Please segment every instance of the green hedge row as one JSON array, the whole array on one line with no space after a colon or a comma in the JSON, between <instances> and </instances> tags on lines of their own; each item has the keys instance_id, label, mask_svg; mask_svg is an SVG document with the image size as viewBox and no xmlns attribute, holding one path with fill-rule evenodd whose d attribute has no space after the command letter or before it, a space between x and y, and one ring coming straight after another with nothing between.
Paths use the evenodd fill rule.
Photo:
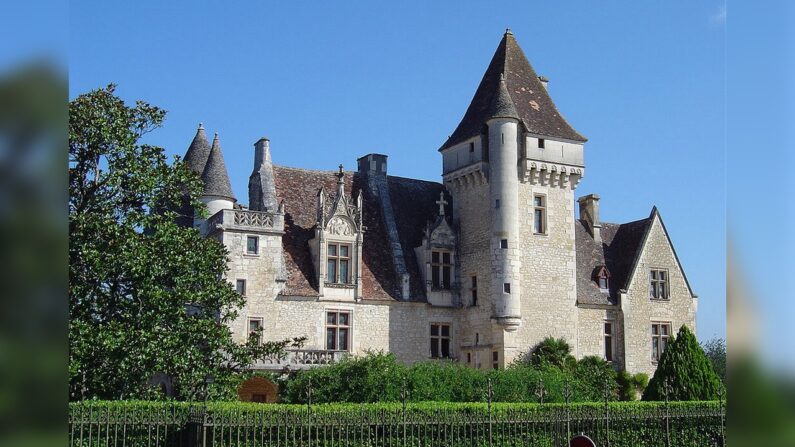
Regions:
<instances>
[{"instance_id":1,"label":"green hedge row","mask_svg":"<svg viewBox=\"0 0 795 447\"><path fill-rule=\"evenodd\" d=\"M612 402L607 405L594 403L559 404L495 403L490 407L484 403L444 403L432 402L408 403L404 411L401 403L303 405L218 402L205 404L142 402L87 402L70 404L70 446L104 445L123 431L125 445L191 445L189 439L197 433L188 428L192 413L204 416L197 419L207 445L241 446L316 445L349 445L360 446L393 445L534 445L542 446L565 445L566 438L583 432L603 446L608 438L613 446L665 446L670 439L670 446L703 446L722 445L722 405L716 402Z\"/></svg>"},{"instance_id":2,"label":"green hedge row","mask_svg":"<svg viewBox=\"0 0 795 447\"><path fill-rule=\"evenodd\" d=\"M564 369L548 364L538 366L516 365L501 370L481 371L459 363L436 361L421 362L408 366L398 362L392 354L373 353L362 357L352 357L328 366L298 372L280 383L282 401L288 403L307 403L310 389L312 403L354 402L363 403L400 401L403 387L408 391L407 400L412 401L475 402L486 401L488 379L492 384L492 402L541 402L540 387L543 383L543 402L564 402L564 384L568 383L571 402L600 402L605 400L605 381L608 387L610 400L618 400L619 388L614 370L603 360L588 357L575 363L571 369Z\"/></svg>"}]
</instances>

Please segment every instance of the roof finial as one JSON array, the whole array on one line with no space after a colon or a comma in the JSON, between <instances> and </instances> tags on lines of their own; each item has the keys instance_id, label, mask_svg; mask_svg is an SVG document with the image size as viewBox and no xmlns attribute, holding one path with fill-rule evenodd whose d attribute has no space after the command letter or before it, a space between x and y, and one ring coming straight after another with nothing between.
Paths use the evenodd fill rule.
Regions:
<instances>
[{"instance_id":1,"label":"roof finial","mask_svg":"<svg viewBox=\"0 0 795 447\"><path fill-rule=\"evenodd\" d=\"M214 141L219 140L219 136L218 132L215 132L214 135Z\"/></svg>"},{"instance_id":2,"label":"roof finial","mask_svg":"<svg viewBox=\"0 0 795 447\"><path fill-rule=\"evenodd\" d=\"M200 122L198 128L198 130L202 130L204 129L203 122Z\"/></svg>"},{"instance_id":3,"label":"roof finial","mask_svg":"<svg viewBox=\"0 0 795 447\"><path fill-rule=\"evenodd\" d=\"M338 183L343 183L344 173L344 168L342 164L340 164L338 168L339 168L339 171L337 175L338 179Z\"/></svg>"},{"instance_id":4,"label":"roof finial","mask_svg":"<svg viewBox=\"0 0 795 447\"><path fill-rule=\"evenodd\" d=\"M510 27L507 27L505 33L507 35L513 35L512 31Z\"/></svg>"}]
</instances>

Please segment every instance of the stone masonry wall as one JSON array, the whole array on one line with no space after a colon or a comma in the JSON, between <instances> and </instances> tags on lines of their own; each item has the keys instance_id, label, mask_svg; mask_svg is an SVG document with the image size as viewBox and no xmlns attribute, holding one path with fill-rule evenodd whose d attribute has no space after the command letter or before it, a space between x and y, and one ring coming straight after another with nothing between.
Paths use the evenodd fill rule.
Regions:
<instances>
[{"instance_id":1,"label":"stone masonry wall","mask_svg":"<svg viewBox=\"0 0 795 447\"><path fill-rule=\"evenodd\" d=\"M505 351L506 363L510 362L514 357L530 350L547 336L566 339L572 346L574 355L579 357L577 350L577 328L575 264L574 203L573 190L569 187L547 186L531 182L520 184L519 196L522 262L522 295L521 300L522 324L515 333L506 333ZM534 234L534 194L543 194L546 198L547 232L542 235Z\"/></svg>"},{"instance_id":2,"label":"stone masonry wall","mask_svg":"<svg viewBox=\"0 0 795 447\"><path fill-rule=\"evenodd\" d=\"M652 376L657 365L651 360L651 321L671 322L671 333L675 335L684 323L695 332L695 317L697 302L690 294L683 275L677 263L670 245L666 237L659 217L655 217L653 224L642 252L634 275L630 281L628 290L621 303L625 317L625 328L626 370L631 373L645 372ZM670 300L650 300L649 287L649 272L651 268L667 269L669 277Z\"/></svg>"}]
</instances>

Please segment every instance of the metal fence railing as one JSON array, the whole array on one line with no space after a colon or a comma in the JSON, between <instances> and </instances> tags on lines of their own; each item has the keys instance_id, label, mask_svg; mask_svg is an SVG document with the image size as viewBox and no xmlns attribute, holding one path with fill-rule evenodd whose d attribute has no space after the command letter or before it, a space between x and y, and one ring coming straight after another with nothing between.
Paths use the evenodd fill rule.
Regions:
<instances>
[{"instance_id":1,"label":"metal fence railing","mask_svg":"<svg viewBox=\"0 0 795 447\"><path fill-rule=\"evenodd\" d=\"M725 446L725 408L723 400L703 402L626 402L526 404L481 402L477 403L407 403L404 396L403 402L374 404L339 404L303 405L214 403L206 404L142 402L81 402L69 404L69 438L71 446L163 446L186 447L235 446L567 446L572 437L584 433L599 446L660 446Z\"/></svg>"}]
</instances>

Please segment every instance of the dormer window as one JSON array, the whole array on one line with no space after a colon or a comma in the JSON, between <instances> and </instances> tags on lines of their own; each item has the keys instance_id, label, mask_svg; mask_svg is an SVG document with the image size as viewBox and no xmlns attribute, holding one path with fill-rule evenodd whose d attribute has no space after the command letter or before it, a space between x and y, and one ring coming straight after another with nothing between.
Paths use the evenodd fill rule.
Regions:
<instances>
[{"instance_id":1,"label":"dormer window","mask_svg":"<svg viewBox=\"0 0 795 447\"><path fill-rule=\"evenodd\" d=\"M451 286L451 273L452 269L451 254L449 251L433 250L431 258L431 265L432 287L436 289L450 290Z\"/></svg>"},{"instance_id":2,"label":"dormer window","mask_svg":"<svg viewBox=\"0 0 795 447\"><path fill-rule=\"evenodd\" d=\"M604 266L599 266L595 271L594 278L601 292L605 293L609 293L609 283L610 273L608 269Z\"/></svg>"},{"instance_id":3,"label":"dormer window","mask_svg":"<svg viewBox=\"0 0 795 447\"><path fill-rule=\"evenodd\" d=\"M337 244L333 243L328 245L327 256L327 275L326 282L338 284L350 284L350 245L346 244Z\"/></svg>"}]
</instances>

